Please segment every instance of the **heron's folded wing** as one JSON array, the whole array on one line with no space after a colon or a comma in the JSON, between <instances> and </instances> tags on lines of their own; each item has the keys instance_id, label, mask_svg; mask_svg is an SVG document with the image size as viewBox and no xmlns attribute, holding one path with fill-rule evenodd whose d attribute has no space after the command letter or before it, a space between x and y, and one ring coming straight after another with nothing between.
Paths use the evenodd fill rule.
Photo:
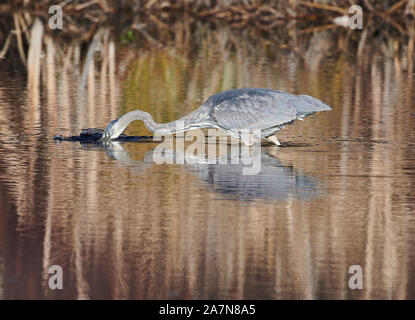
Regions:
<instances>
[{"instance_id":1,"label":"heron's folded wing","mask_svg":"<svg viewBox=\"0 0 415 320\"><path fill-rule=\"evenodd\" d=\"M281 96L281 98L269 97L262 97L245 96L241 97L236 97L225 101L214 107L211 114L215 119L219 125L229 130L251 129L259 129L261 130L281 125L288 123L296 118L296 110L288 101Z\"/></svg>"}]
</instances>

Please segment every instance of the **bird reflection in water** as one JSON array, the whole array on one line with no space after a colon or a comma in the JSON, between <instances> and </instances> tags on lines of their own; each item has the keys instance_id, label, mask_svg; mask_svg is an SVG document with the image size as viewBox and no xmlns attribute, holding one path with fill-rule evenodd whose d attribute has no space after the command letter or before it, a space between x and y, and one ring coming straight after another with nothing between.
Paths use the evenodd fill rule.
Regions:
<instances>
[{"instance_id":1,"label":"bird reflection in water","mask_svg":"<svg viewBox=\"0 0 415 320\"><path fill-rule=\"evenodd\" d=\"M235 155L230 152L215 159L213 164L211 159L196 156L192 158L184 157L184 165L185 169L209 185L213 190L224 198L231 198L241 200L269 199L270 200L285 200L290 198L305 199L313 198L318 196L318 183L317 179L308 176L301 171L296 169L292 166L285 165L273 155L268 152L267 146L259 150L260 154L261 169L257 174L251 175L247 175L243 173L246 167L242 161L240 154ZM145 153L143 161L133 160L130 156L127 150L123 148L123 142L111 141L102 144L108 156L122 164L135 170L144 171L159 161L153 149ZM169 159L169 163L177 164L176 158L179 155L177 149L170 152L163 153L163 157Z\"/></svg>"}]
</instances>

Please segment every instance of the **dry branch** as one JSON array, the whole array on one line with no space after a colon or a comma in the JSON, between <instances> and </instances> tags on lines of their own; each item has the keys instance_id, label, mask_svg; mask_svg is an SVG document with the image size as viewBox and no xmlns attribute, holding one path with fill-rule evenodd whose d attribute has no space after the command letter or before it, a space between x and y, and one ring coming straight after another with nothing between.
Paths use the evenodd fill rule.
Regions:
<instances>
[{"instance_id":1,"label":"dry branch","mask_svg":"<svg viewBox=\"0 0 415 320\"><path fill-rule=\"evenodd\" d=\"M319 9L327 11L337 12L343 14L347 13L347 10L336 6L326 5L314 3L306 1L299 1L298 4L300 4L300 5L312 8Z\"/></svg>"},{"instance_id":2,"label":"dry branch","mask_svg":"<svg viewBox=\"0 0 415 320\"><path fill-rule=\"evenodd\" d=\"M390 15L404 5L407 1L408 0L402 0L400 1L399 1L393 5L386 11L386 15Z\"/></svg>"}]
</instances>

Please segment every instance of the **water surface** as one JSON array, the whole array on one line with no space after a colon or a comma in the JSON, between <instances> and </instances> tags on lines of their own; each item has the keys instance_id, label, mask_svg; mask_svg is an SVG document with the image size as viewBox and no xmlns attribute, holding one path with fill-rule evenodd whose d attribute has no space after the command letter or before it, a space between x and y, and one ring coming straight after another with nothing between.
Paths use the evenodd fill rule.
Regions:
<instances>
[{"instance_id":1,"label":"water surface","mask_svg":"<svg viewBox=\"0 0 415 320\"><path fill-rule=\"evenodd\" d=\"M95 43L83 48L76 42L57 42L44 30L40 43L44 54L32 54L26 69L17 54L10 53L0 64L0 299L6 299L284 299L415 299L415 109L413 68L401 51L369 44L359 57L354 49L338 49L340 39L346 39L347 31L336 29L298 36L296 50L291 50L273 38L223 27L212 30L202 24L189 43L184 40L157 46L145 39L132 46L119 42L108 29L99 30ZM310 94L332 106L332 111L319 113L284 129L278 136L283 145L279 147L264 145L261 150L262 170L257 176L242 176L239 166L214 164L157 164L151 161L151 154L157 144L149 141L119 143L108 146L52 141L55 134L78 134L82 128L104 128L107 122L131 110L140 109L151 113L157 122L173 121L195 109L214 92L241 87L261 87L280 90L295 94ZM64 290L50 290L48 269L52 264L63 267ZM349 290L350 265L360 265L363 270L363 290ZM150 135L140 122L128 127L127 134ZM28 46L35 53L39 43L33 42Z\"/></svg>"}]
</instances>

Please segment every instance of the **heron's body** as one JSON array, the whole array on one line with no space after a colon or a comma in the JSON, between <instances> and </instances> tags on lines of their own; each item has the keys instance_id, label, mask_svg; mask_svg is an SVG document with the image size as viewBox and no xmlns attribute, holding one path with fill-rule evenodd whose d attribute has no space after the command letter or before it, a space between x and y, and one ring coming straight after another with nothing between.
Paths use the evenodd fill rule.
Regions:
<instances>
[{"instance_id":1,"label":"heron's body","mask_svg":"<svg viewBox=\"0 0 415 320\"><path fill-rule=\"evenodd\" d=\"M243 132L260 132L260 138L267 138L278 145L280 145L274 133L297 119L302 120L306 116L319 111L332 110L329 106L319 100L307 95L294 95L274 90L255 88L246 88L225 91L213 95L209 98L196 110L178 120L163 124L156 124L150 114L139 110L132 111L109 123L104 132L104 139L116 139L132 121L141 120L149 130L161 135L172 134L200 128L216 128L222 130L231 136L243 139L244 143L251 144ZM255 140L251 142L259 142Z\"/></svg>"}]
</instances>

